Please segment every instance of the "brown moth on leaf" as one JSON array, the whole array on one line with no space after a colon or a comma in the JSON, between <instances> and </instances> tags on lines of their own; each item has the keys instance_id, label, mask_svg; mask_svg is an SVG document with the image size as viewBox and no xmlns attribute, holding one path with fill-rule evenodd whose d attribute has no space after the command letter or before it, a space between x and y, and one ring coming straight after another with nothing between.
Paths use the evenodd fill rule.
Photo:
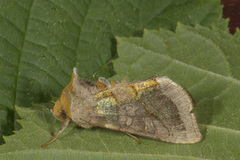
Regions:
<instances>
[{"instance_id":1,"label":"brown moth on leaf","mask_svg":"<svg viewBox=\"0 0 240 160\"><path fill-rule=\"evenodd\" d=\"M76 68L74 68L71 81L63 90L60 99L56 102L52 112L55 118L63 122L63 123L59 131L51 141L41 146L43 147L55 141L60 133L67 127L69 122L71 121L84 128L99 127L120 131L126 133L140 142L134 135L137 135L165 142L188 144L199 142L202 138L201 134L198 127L194 113L190 113L194 107L194 103L190 94L182 87L166 77L158 77L156 76L143 81L139 81L129 82L125 79L120 83L114 80L110 83L104 78L99 78L96 84L86 79L78 78Z\"/></svg>"}]
</instances>

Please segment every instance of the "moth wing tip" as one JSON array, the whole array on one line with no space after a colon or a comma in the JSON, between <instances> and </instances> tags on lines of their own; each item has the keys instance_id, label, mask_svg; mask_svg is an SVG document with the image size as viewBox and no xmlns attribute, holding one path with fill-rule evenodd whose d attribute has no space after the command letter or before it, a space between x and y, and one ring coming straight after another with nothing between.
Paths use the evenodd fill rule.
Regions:
<instances>
[{"instance_id":1,"label":"moth wing tip","mask_svg":"<svg viewBox=\"0 0 240 160\"><path fill-rule=\"evenodd\" d=\"M166 76L161 77L159 76L154 79L156 79L158 83L167 82L175 83L171 80L171 79Z\"/></svg>"}]
</instances>

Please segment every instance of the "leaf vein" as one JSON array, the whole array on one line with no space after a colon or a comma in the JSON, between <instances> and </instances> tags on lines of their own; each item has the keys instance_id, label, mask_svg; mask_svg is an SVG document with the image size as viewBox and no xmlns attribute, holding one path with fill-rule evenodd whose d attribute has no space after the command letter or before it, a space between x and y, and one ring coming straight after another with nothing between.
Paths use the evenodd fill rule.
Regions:
<instances>
[{"instance_id":1,"label":"leaf vein","mask_svg":"<svg viewBox=\"0 0 240 160\"><path fill-rule=\"evenodd\" d=\"M238 84L240 84L240 80L236 79L232 77L229 77L222 75L221 74L206 70L192 65L193 64L188 64L182 61L180 61L171 57L167 56L168 55L163 55L155 52L151 50L146 49L141 46L139 46L134 43L128 42L129 43L130 43L136 46L137 47L141 48L141 49L146 51L151 54L154 54L160 57L162 57L169 60L173 60L179 64L185 65L191 67L191 68L199 71L204 73L208 73L214 76L220 77L227 80L232 81L233 81Z\"/></svg>"}]
</instances>

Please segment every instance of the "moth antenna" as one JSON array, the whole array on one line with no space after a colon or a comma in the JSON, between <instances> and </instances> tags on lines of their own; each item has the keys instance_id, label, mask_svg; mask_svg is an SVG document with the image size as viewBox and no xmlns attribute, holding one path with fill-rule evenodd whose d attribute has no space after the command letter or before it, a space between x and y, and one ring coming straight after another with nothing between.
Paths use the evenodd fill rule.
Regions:
<instances>
[{"instance_id":1,"label":"moth antenna","mask_svg":"<svg viewBox=\"0 0 240 160\"><path fill-rule=\"evenodd\" d=\"M135 136L129 133L126 133L127 135L134 139L139 143L137 144L141 144L141 141Z\"/></svg>"},{"instance_id":2,"label":"moth antenna","mask_svg":"<svg viewBox=\"0 0 240 160\"><path fill-rule=\"evenodd\" d=\"M42 148L52 143L57 139L61 132L63 132L67 127L70 121L70 118L67 118L63 123L61 127L58 132L52 140L42 145L41 148Z\"/></svg>"}]
</instances>

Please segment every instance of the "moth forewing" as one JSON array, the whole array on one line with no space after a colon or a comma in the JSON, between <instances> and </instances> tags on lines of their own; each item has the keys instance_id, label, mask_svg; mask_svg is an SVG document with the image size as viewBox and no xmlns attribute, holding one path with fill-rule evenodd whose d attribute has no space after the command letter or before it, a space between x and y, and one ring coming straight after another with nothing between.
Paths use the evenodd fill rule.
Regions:
<instances>
[{"instance_id":1,"label":"moth forewing","mask_svg":"<svg viewBox=\"0 0 240 160\"><path fill-rule=\"evenodd\" d=\"M195 143L201 140L202 137L197 124L195 114L190 112L194 106L193 100L190 94L182 87L166 77L153 77L143 81L128 82L126 79L120 83L113 81L110 83L104 78L100 78L96 84L84 79L78 78L76 68L74 68L72 79L69 85L64 89L60 99L61 103L55 104L53 111L54 110L65 113L69 119L70 119L79 126L84 128L101 127L124 132L130 134L142 136L161 141L175 143ZM53 112L54 116L59 119L64 119L56 117L62 114ZM70 96L70 101L65 99ZM70 93L65 93L67 89Z\"/></svg>"},{"instance_id":2,"label":"moth forewing","mask_svg":"<svg viewBox=\"0 0 240 160\"><path fill-rule=\"evenodd\" d=\"M202 136L199 130L196 120L195 114L190 112L193 110L195 103L188 91L186 90L182 87L174 82L170 79L166 77L157 77L156 79L158 82L162 92L163 92L165 96L169 98L169 100L173 102L173 103L176 107L176 112L179 116L179 118L182 123L177 128L173 128L173 131L177 131L172 135L175 135L175 140L173 140L173 143L194 143L199 142L202 138Z\"/></svg>"},{"instance_id":3,"label":"moth forewing","mask_svg":"<svg viewBox=\"0 0 240 160\"><path fill-rule=\"evenodd\" d=\"M119 84L104 91L105 94L99 93L100 95L97 101L105 101L105 103L101 103L101 107L97 106L100 111L98 111L98 115L105 115L106 117L105 123L103 127L129 133L146 137L162 141L174 143L195 143L201 140L201 135L198 128L194 114L190 113L193 107L193 101L191 97L185 89L173 82L168 77L154 77L147 80L124 84ZM110 105L103 105L108 103L110 99L109 96L112 99ZM112 110L118 110L117 114L112 114ZM117 103L113 102L114 99ZM97 124L101 126L103 124ZM98 118L95 117L91 119Z\"/></svg>"}]
</instances>

